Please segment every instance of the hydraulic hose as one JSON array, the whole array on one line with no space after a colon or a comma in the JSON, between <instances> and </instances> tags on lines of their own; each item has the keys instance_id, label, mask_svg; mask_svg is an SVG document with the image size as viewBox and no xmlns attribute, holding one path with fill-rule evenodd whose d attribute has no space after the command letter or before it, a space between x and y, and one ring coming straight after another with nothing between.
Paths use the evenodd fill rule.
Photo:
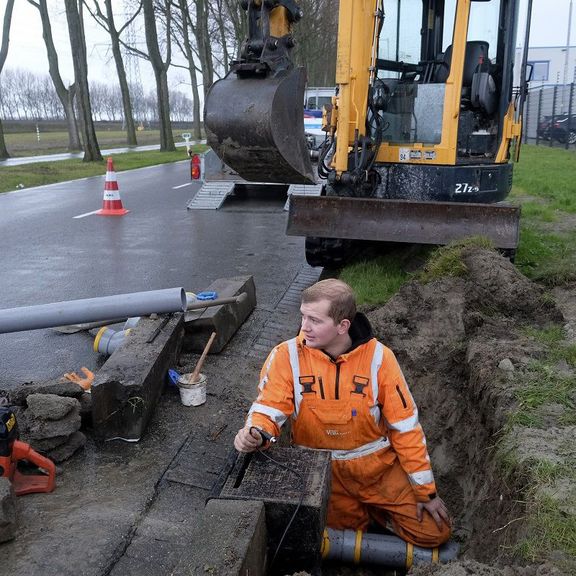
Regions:
<instances>
[{"instance_id":1,"label":"hydraulic hose","mask_svg":"<svg viewBox=\"0 0 576 576\"><path fill-rule=\"evenodd\" d=\"M438 548L424 548L408 543L396 536L349 530L337 530L329 528L324 531L321 553L323 560L333 560L358 564L365 564L380 565L395 568L404 568L408 569L413 565L447 562L456 558L459 551L459 545L451 540Z\"/></svg>"}]
</instances>

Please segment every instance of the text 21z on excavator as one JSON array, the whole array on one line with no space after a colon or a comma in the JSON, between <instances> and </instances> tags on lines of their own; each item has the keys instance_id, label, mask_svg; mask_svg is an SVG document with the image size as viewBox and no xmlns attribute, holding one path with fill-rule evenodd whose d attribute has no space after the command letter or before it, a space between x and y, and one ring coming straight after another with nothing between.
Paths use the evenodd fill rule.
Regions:
<instances>
[{"instance_id":1,"label":"text 21z on excavator","mask_svg":"<svg viewBox=\"0 0 576 576\"><path fill-rule=\"evenodd\" d=\"M306 236L307 259L311 265L336 265L342 263L350 240L442 244L476 234L490 238L495 246L513 253L518 244L520 208L499 204L510 192L512 179L511 146L519 153L523 102L526 91L526 62L531 4L529 0L522 66L514 68L520 0L340 0L335 95L324 117L327 136L319 158L318 176L327 180L321 196L291 196L287 234ZM295 68L289 54L294 43L290 27L304 16L293 0L243 0L248 13L249 35L228 75L213 85L206 99L205 120L208 142L221 159L246 179L261 182L311 183L315 180L303 133L303 95L306 77L304 68Z\"/></svg>"}]
</instances>

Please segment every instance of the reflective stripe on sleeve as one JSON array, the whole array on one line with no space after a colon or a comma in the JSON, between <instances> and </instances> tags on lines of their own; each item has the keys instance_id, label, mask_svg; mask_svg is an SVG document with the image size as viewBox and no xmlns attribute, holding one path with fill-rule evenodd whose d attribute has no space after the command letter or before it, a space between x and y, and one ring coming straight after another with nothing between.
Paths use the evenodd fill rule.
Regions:
<instances>
[{"instance_id":1,"label":"reflective stripe on sleeve","mask_svg":"<svg viewBox=\"0 0 576 576\"><path fill-rule=\"evenodd\" d=\"M434 478L432 470L427 470L418 472L408 474L409 480L411 485L421 486L422 485L429 484L434 482Z\"/></svg>"},{"instance_id":2,"label":"reflective stripe on sleeve","mask_svg":"<svg viewBox=\"0 0 576 576\"><path fill-rule=\"evenodd\" d=\"M372 394L374 405L369 409L377 425L379 424L381 416L381 412L378 406L378 394L379 390L378 373L382 364L383 359L384 347L380 342L377 342L374 351L371 364L371 378Z\"/></svg>"},{"instance_id":3,"label":"reflective stripe on sleeve","mask_svg":"<svg viewBox=\"0 0 576 576\"><path fill-rule=\"evenodd\" d=\"M272 407L268 406L258 403L253 403L249 411L248 417L251 423L251 417L253 413L259 413L264 415L268 417L273 421L280 427L285 423L286 419L286 415L281 411Z\"/></svg>"},{"instance_id":4,"label":"reflective stripe on sleeve","mask_svg":"<svg viewBox=\"0 0 576 576\"><path fill-rule=\"evenodd\" d=\"M362 457L390 447L390 442L386 437L382 437L374 441L350 450L336 450L311 448L303 445L297 445L301 448L331 452L331 458L335 460L350 460Z\"/></svg>"},{"instance_id":5,"label":"reflective stripe on sleeve","mask_svg":"<svg viewBox=\"0 0 576 576\"><path fill-rule=\"evenodd\" d=\"M298 355L297 339L293 338L287 342L292 373L294 397L294 409L293 418L297 417L299 413L299 409L302 398L302 386L300 382L299 360Z\"/></svg>"},{"instance_id":6,"label":"reflective stripe on sleeve","mask_svg":"<svg viewBox=\"0 0 576 576\"><path fill-rule=\"evenodd\" d=\"M388 422L388 427L401 433L405 433L411 431L415 429L419 426L418 413L417 409L415 407L415 413L408 418L392 423Z\"/></svg>"},{"instance_id":7,"label":"reflective stripe on sleeve","mask_svg":"<svg viewBox=\"0 0 576 576\"><path fill-rule=\"evenodd\" d=\"M269 358L266 364L266 370L262 378L259 383L258 387L261 392L268 381L268 374L278 349L277 345L272 351L269 356Z\"/></svg>"}]
</instances>

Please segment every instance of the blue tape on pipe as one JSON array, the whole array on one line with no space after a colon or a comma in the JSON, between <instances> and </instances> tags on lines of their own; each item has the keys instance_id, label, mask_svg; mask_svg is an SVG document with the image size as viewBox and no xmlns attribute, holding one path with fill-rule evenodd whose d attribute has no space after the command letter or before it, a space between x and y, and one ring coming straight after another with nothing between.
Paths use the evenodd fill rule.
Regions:
<instances>
[{"instance_id":1,"label":"blue tape on pipe","mask_svg":"<svg viewBox=\"0 0 576 576\"><path fill-rule=\"evenodd\" d=\"M207 300L213 300L217 299L217 292L213 291L205 291L203 292L197 293L196 296L197 300L202 300L206 301Z\"/></svg>"}]
</instances>

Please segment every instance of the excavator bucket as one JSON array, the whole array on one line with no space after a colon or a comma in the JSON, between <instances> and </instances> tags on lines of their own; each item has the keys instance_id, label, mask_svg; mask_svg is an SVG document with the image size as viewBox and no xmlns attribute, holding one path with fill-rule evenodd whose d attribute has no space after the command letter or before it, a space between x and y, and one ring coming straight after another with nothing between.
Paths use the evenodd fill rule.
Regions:
<instances>
[{"instance_id":1,"label":"excavator bucket","mask_svg":"<svg viewBox=\"0 0 576 576\"><path fill-rule=\"evenodd\" d=\"M307 184L314 182L314 175L304 133L303 104L306 75L304 68L296 68L265 77L259 76L243 77L232 72L212 85L206 98L204 120L208 143L224 163L228 165L246 180L256 182Z\"/></svg>"}]
</instances>

